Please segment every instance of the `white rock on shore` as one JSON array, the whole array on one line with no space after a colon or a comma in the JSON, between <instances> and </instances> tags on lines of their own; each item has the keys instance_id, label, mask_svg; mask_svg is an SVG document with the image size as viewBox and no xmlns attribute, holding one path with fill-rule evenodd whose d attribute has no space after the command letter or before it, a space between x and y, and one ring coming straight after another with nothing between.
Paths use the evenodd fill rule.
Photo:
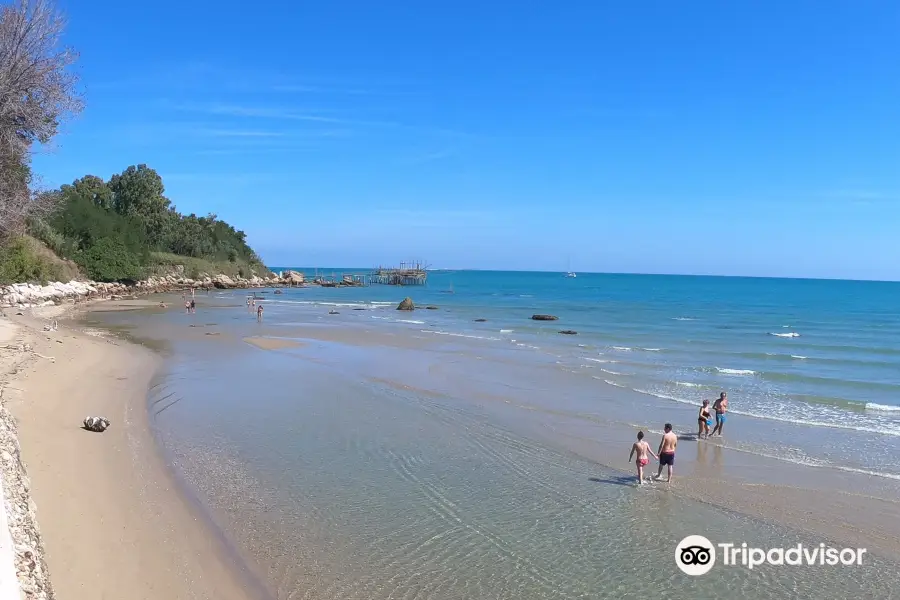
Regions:
<instances>
[{"instance_id":1,"label":"white rock on shore","mask_svg":"<svg viewBox=\"0 0 900 600\"><path fill-rule=\"evenodd\" d=\"M14 568L22 598L29 600L52 600L54 596L44 555L43 546L37 523L35 506L30 494L30 483L20 453L15 420L5 407L2 396L4 383L2 375L22 367L26 361L32 359L31 354L26 352L1 352L0 359L3 369L0 375L0 487L5 506L0 508L5 511L10 540L13 544Z\"/></svg>"},{"instance_id":2,"label":"white rock on shore","mask_svg":"<svg viewBox=\"0 0 900 600\"><path fill-rule=\"evenodd\" d=\"M28 283L19 283L0 287L0 307L18 307L22 308L58 304L67 300L79 301L84 299L105 298L122 295L132 295L171 291L178 289L215 287L225 289L261 287L281 284L281 279L264 279L254 275L248 279L238 277L233 279L223 274L212 277L205 275L195 280L174 275L154 276L134 284L71 281L67 283L55 282L42 286Z\"/></svg>"}]
</instances>

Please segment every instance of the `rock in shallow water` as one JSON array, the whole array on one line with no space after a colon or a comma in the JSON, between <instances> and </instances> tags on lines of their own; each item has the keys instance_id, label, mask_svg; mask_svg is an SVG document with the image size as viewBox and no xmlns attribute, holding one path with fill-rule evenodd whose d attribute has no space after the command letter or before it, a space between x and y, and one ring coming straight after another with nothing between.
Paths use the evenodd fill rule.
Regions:
<instances>
[{"instance_id":1,"label":"rock in shallow water","mask_svg":"<svg viewBox=\"0 0 900 600\"><path fill-rule=\"evenodd\" d=\"M557 316L545 314L536 314L531 317L532 320L541 321L554 321L559 320Z\"/></svg>"}]
</instances>

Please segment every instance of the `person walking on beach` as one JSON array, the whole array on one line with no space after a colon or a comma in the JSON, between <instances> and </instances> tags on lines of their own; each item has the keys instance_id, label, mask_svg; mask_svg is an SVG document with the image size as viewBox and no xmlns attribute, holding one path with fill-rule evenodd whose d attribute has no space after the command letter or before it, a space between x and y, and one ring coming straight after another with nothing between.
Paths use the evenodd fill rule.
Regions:
<instances>
[{"instance_id":1,"label":"person walking on beach","mask_svg":"<svg viewBox=\"0 0 900 600\"><path fill-rule=\"evenodd\" d=\"M648 443L643 439L644 435L643 431L639 431L637 435L637 440L633 445L628 460L631 461L633 456L637 453L637 457L635 462L637 470L638 480L638 485L643 485L644 481L643 472L644 468L649 462L648 453L658 460L658 456L652 452Z\"/></svg>"},{"instance_id":2,"label":"person walking on beach","mask_svg":"<svg viewBox=\"0 0 900 600\"><path fill-rule=\"evenodd\" d=\"M709 400L704 400L698 414L698 423L699 427L698 432L698 439L708 438L710 434L710 427L713 423L711 418L709 404Z\"/></svg>"},{"instance_id":3,"label":"person walking on beach","mask_svg":"<svg viewBox=\"0 0 900 600\"><path fill-rule=\"evenodd\" d=\"M667 483L672 481L675 459L675 451L677 444L677 437L673 431L671 423L666 423L664 427L664 434L659 446L658 452L659 466L658 472L655 478L660 479L663 467L667 465Z\"/></svg>"},{"instance_id":4,"label":"person walking on beach","mask_svg":"<svg viewBox=\"0 0 900 600\"><path fill-rule=\"evenodd\" d=\"M726 392L721 392L720 397L714 402L713 407L716 418L716 425L711 434L709 435L713 436L717 434L721 437L723 433L723 428L725 423L728 404L728 401Z\"/></svg>"},{"instance_id":5,"label":"person walking on beach","mask_svg":"<svg viewBox=\"0 0 900 600\"><path fill-rule=\"evenodd\" d=\"M190 301L190 311L191 313L195 313L196 311L196 305L195 300L192 296L192 298Z\"/></svg>"},{"instance_id":6,"label":"person walking on beach","mask_svg":"<svg viewBox=\"0 0 900 600\"><path fill-rule=\"evenodd\" d=\"M263 307L261 304L257 309L257 317L258 321L261 321L263 316Z\"/></svg>"}]
</instances>

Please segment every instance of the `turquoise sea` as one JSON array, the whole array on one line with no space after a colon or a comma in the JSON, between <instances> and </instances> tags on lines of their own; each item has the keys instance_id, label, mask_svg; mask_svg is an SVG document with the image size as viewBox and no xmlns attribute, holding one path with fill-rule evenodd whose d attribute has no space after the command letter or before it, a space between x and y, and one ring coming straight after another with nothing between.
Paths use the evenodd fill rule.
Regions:
<instances>
[{"instance_id":1,"label":"turquoise sea","mask_svg":"<svg viewBox=\"0 0 900 600\"><path fill-rule=\"evenodd\" d=\"M105 314L103 323L133 327L136 336L166 341L168 358L147 403L161 444L178 473L276 598L341 599L454 599L633 598L657 595L748 598L889 597L899 584L894 558L880 556L872 538L871 562L859 568L723 568L693 579L674 568L674 543L689 534L765 547L828 542L829 525L816 517L816 496L800 497L801 511L777 497L780 484L808 483L828 495L840 487L896 501L900 471L895 451L900 440L900 283L622 275L458 271L430 273L426 287L297 288L254 292L266 311L260 324L241 290L199 294L197 315L175 309ZM635 487L627 453L637 428L645 429L653 446L667 421L681 434L676 470L686 484ZM728 391L731 414L721 441L694 441L698 401ZM772 495L741 513L743 488L733 482L774 486ZM725 506L695 500L694 491L733 486L735 491ZM273 337L292 345L265 351L245 341ZM395 310L406 295L420 308L410 313ZM535 313L558 315L557 322L532 321Z\"/></svg>"},{"instance_id":2,"label":"turquoise sea","mask_svg":"<svg viewBox=\"0 0 900 600\"><path fill-rule=\"evenodd\" d=\"M393 311L401 290L380 286L352 289L317 288L288 293L280 302L351 308L359 303L377 310L367 318L403 322L434 335L465 336L524 347L557 361L561 369L591 370L599 390L611 385L675 403L697 406L703 398L714 399L720 390L728 391L732 413L755 420L805 425L804 433L845 434L827 456L800 448L767 448L769 452L786 452L784 458L810 464L861 469L900 478L900 465L890 452L900 440L900 283L889 282L641 275L580 274L574 279L559 273L461 271L429 273L428 286L404 288L419 306L440 305L441 311L418 311L408 318ZM545 323L528 320L533 313L551 313L560 321ZM318 272L361 272L353 269L323 269ZM577 330L578 336L560 336L559 330Z\"/></svg>"}]
</instances>

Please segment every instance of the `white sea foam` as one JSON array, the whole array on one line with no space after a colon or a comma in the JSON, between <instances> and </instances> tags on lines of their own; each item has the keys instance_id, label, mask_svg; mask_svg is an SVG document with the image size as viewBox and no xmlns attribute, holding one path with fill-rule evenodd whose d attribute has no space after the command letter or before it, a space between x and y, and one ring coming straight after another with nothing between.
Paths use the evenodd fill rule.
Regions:
<instances>
[{"instance_id":1,"label":"white sea foam","mask_svg":"<svg viewBox=\"0 0 900 600\"><path fill-rule=\"evenodd\" d=\"M425 323L424 321L416 320L397 319L396 322L402 323L415 324L421 325Z\"/></svg>"},{"instance_id":2,"label":"white sea foam","mask_svg":"<svg viewBox=\"0 0 900 600\"><path fill-rule=\"evenodd\" d=\"M453 337L458 337L472 339L477 339L495 341L499 341L500 338L485 336L481 336L435 330L419 330L423 333L426 333L438 335L443 335Z\"/></svg>"},{"instance_id":3,"label":"white sea foam","mask_svg":"<svg viewBox=\"0 0 900 600\"><path fill-rule=\"evenodd\" d=\"M501 328L500 333L511 333L515 330L509 329L502 329Z\"/></svg>"},{"instance_id":4,"label":"white sea foam","mask_svg":"<svg viewBox=\"0 0 900 600\"><path fill-rule=\"evenodd\" d=\"M746 369L737 369L723 368L715 367L716 371L723 374L730 375L753 375L757 372L752 370Z\"/></svg>"},{"instance_id":5,"label":"white sea foam","mask_svg":"<svg viewBox=\"0 0 900 600\"><path fill-rule=\"evenodd\" d=\"M770 420L799 425L856 431L900 437L900 427L889 429L867 426L860 426L821 421L807 420L793 416L778 416L771 412L760 414L748 411L729 409L729 414L735 414L765 420ZM637 388L633 388L633 391L647 395L684 404L697 405L697 401L689 400L665 394Z\"/></svg>"},{"instance_id":6,"label":"white sea foam","mask_svg":"<svg viewBox=\"0 0 900 600\"><path fill-rule=\"evenodd\" d=\"M865 404L865 409L869 411L878 412L895 413L900 412L900 406L884 405L870 402Z\"/></svg>"},{"instance_id":7,"label":"white sea foam","mask_svg":"<svg viewBox=\"0 0 900 600\"><path fill-rule=\"evenodd\" d=\"M600 370L605 373L612 375L622 375L622 373L606 369L601 368Z\"/></svg>"},{"instance_id":8,"label":"white sea foam","mask_svg":"<svg viewBox=\"0 0 900 600\"><path fill-rule=\"evenodd\" d=\"M693 321L697 319L686 317L676 317L672 319L678 321Z\"/></svg>"},{"instance_id":9,"label":"white sea foam","mask_svg":"<svg viewBox=\"0 0 900 600\"><path fill-rule=\"evenodd\" d=\"M785 338L791 338L800 337L800 334L796 332L778 333L770 332L769 335Z\"/></svg>"},{"instance_id":10,"label":"white sea foam","mask_svg":"<svg viewBox=\"0 0 900 600\"><path fill-rule=\"evenodd\" d=\"M641 350L651 352L657 352L661 351L661 348L641 348Z\"/></svg>"},{"instance_id":11,"label":"white sea foam","mask_svg":"<svg viewBox=\"0 0 900 600\"><path fill-rule=\"evenodd\" d=\"M629 347L613 346L612 346L612 349L619 351L630 351L633 349Z\"/></svg>"},{"instance_id":12,"label":"white sea foam","mask_svg":"<svg viewBox=\"0 0 900 600\"><path fill-rule=\"evenodd\" d=\"M809 357L798 355L791 355L791 358L800 360L804 360L808 358Z\"/></svg>"},{"instance_id":13,"label":"white sea foam","mask_svg":"<svg viewBox=\"0 0 900 600\"><path fill-rule=\"evenodd\" d=\"M607 384L615 387L624 388L625 386L616 382L610 380L595 376L592 376L592 378L597 380L602 381Z\"/></svg>"},{"instance_id":14,"label":"white sea foam","mask_svg":"<svg viewBox=\"0 0 900 600\"><path fill-rule=\"evenodd\" d=\"M675 382L677 386L678 385L686 387L692 387L696 388L703 387L699 384L688 382Z\"/></svg>"},{"instance_id":15,"label":"white sea foam","mask_svg":"<svg viewBox=\"0 0 900 600\"><path fill-rule=\"evenodd\" d=\"M618 361L605 359L599 359L586 357L583 359L588 361L605 364L608 363L615 363Z\"/></svg>"}]
</instances>

